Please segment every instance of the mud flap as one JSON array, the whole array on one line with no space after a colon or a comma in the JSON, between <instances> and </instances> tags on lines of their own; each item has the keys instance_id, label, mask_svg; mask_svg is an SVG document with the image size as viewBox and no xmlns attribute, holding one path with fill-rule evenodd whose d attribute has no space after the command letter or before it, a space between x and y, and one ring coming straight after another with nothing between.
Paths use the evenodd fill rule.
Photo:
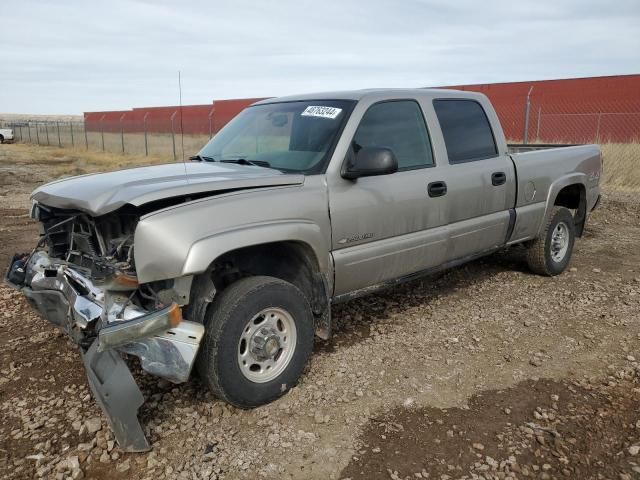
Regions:
<instances>
[{"instance_id":1,"label":"mud flap","mask_svg":"<svg viewBox=\"0 0 640 480\"><path fill-rule=\"evenodd\" d=\"M117 351L110 349L98 353L97 346L98 341L94 341L88 350L81 354L87 374L90 387L94 397L106 416L121 449L128 452L138 452L150 450L150 445L145 436L141 425L137 417L138 409L144 402L144 398L125 362Z\"/></svg>"}]
</instances>

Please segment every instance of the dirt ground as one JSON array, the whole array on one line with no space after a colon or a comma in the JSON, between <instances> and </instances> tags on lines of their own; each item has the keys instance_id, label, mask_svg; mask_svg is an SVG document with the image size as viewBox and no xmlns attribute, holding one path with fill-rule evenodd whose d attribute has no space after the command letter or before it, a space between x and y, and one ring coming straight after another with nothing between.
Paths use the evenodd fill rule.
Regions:
<instances>
[{"instance_id":1,"label":"dirt ground","mask_svg":"<svg viewBox=\"0 0 640 480\"><path fill-rule=\"evenodd\" d=\"M251 411L237 410L214 398L196 379L178 387L158 380L133 367L146 399L140 415L154 450L144 454L123 454L114 443L105 419L89 393L78 351L63 335L32 312L19 293L0 286L0 478L271 479L473 479L540 478L629 480L640 477L640 201L633 193L606 192L601 208L592 215L584 237L577 241L570 270L552 279L529 274L518 248L493 255L436 277L414 282L379 295L370 296L333 308L337 329L331 342L316 341L315 353L300 384L278 401ZM0 150L0 263L4 265L15 251L29 251L37 240L37 225L27 218L30 190L60 172L46 153L34 159L16 145L1 145Z\"/></svg>"}]
</instances>

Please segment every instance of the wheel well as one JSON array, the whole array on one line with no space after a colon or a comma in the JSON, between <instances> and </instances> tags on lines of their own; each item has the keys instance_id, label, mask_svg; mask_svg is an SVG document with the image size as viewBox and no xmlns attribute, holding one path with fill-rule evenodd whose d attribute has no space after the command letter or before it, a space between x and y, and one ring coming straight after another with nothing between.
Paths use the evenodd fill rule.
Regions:
<instances>
[{"instance_id":1,"label":"wheel well","mask_svg":"<svg viewBox=\"0 0 640 480\"><path fill-rule=\"evenodd\" d=\"M574 184L563 187L558 193L553 204L557 206L562 206L574 211L574 222L576 230L576 234L579 238L582 235L584 228L587 212L586 197L586 188L581 184Z\"/></svg>"},{"instance_id":2,"label":"wheel well","mask_svg":"<svg viewBox=\"0 0 640 480\"><path fill-rule=\"evenodd\" d=\"M309 302L313 313L317 317L324 317L329 314L329 306L326 282L320 271L318 261L314 252L308 245L301 242L291 241L283 241L240 248L226 253L214 260L206 272L196 277L192 290L192 295L204 283L212 281L215 288L216 294L238 279L249 276L262 275L275 277L295 285L305 296ZM199 303L197 295L193 295L192 300Z\"/></svg>"}]
</instances>

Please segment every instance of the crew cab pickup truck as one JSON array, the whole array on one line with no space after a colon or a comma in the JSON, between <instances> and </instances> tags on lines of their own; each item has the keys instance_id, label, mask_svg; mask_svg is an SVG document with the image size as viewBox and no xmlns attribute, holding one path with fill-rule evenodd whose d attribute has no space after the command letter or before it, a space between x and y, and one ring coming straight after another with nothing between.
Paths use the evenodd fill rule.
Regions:
<instances>
[{"instance_id":1,"label":"crew cab pickup truck","mask_svg":"<svg viewBox=\"0 0 640 480\"><path fill-rule=\"evenodd\" d=\"M14 141L14 133L13 129L7 128L0 128L0 144L6 143L10 143Z\"/></svg>"},{"instance_id":2,"label":"crew cab pickup truck","mask_svg":"<svg viewBox=\"0 0 640 480\"><path fill-rule=\"evenodd\" d=\"M485 95L436 89L382 90L325 93L265 100L246 108L188 162L146 167L58 180L34 190L31 216L42 224L42 238L32 252L15 255L5 278L48 320L64 329L80 348L92 392L105 413L123 450L135 451L150 448L136 414L144 399L121 353L136 356L145 371L176 383L188 381L194 366L202 380L219 398L244 409L274 401L296 384L311 353L315 334L326 340L331 334L331 305L459 264L516 244L524 244L530 269L539 275L558 275L567 267L575 242L600 196L601 154L596 144L511 153L495 112Z\"/></svg>"}]
</instances>

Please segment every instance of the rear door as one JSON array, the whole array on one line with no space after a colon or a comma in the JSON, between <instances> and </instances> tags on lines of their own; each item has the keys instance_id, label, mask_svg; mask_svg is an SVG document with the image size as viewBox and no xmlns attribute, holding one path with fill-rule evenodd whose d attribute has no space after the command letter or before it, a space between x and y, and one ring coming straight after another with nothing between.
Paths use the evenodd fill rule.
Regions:
<instances>
[{"instance_id":1,"label":"rear door","mask_svg":"<svg viewBox=\"0 0 640 480\"><path fill-rule=\"evenodd\" d=\"M447 194L446 211L449 227L449 241L447 246L446 261L454 260L485 252L505 243L510 221L509 209L513 207L515 195L515 172L513 163L506 151L500 152L486 112L480 102L467 98L444 98L433 100L433 106L445 144L448 161L446 172Z\"/></svg>"},{"instance_id":2,"label":"rear door","mask_svg":"<svg viewBox=\"0 0 640 480\"><path fill-rule=\"evenodd\" d=\"M399 172L387 175L359 178L354 181L337 178L330 186L330 207L333 253L335 264L335 295L340 295L441 264L445 254L447 234L446 218L444 214L445 197L429 197L427 185L438 180L439 168L435 163L429 135L422 110L418 102L412 99L382 100L370 105L364 113L351 141L351 154L355 154L359 148L373 146L391 148L399 162Z\"/></svg>"}]
</instances>

